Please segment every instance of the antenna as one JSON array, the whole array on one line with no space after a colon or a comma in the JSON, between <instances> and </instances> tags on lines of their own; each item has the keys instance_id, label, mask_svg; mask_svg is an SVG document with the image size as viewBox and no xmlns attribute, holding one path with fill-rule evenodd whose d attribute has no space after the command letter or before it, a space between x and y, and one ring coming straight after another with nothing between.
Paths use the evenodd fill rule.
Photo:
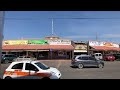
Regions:
<instances>
[{"instance_id":1,"label":"antenna","mask_svg":"<svg viewBox=\"0 0 120 90\"><path fill-rule=\"evenodd\" d=\"M98 40L98 36L96 31L96 40Z\"/></svg>"},{"instance_id":2,"label":"antenna","mask_svg":"<svg viewBox=\"0 0 120 90\"><path fill-rule=\"evenodd\" d=\"M53 18L52 20L52 36L54 33L54 29L53 25L54 23L53 22Z\"/></svg>"}]
</instances>

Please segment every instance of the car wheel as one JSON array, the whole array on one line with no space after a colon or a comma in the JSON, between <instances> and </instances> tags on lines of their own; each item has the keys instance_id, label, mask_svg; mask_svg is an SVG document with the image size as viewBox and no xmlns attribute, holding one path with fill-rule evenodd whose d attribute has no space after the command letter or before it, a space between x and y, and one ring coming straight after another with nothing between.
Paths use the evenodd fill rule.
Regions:
<instances>
[{"instance_id":1,"label":"car wheel","mask_svg":"<svg viewBox=\"0 0 120 90\"><path fill-rule=\"evenodd\" d=\"M5 60L4 63L7 64L9 63L9 60Z\"/></svg>"},{"instance_id":2,"label":"car wheel","mask_svg":"<svg viewBox=\"0 0 120 90\"><path fill-rule=\"evenodd\" d=\"M6 79L13 79L9 76L8 76L6 77L4 78Z\"/></svg>"},{"instance_id":3,"label":"car wheel","mask_svg":"<svg viewBox=\"0 0 120 90\"><path fill-rule=\"evenodd\" d=\"M100 68L103 68L103 65L102 64L98 64L99 69Z\"/></svg>"},{"instance_id":4,"label":"car wheel","mask_svg":"<svg viewBox=\"0 0 120 90\"><path fill-rule=\"evenodd\" d=\"M84 68L83 67L83 64L79 64L78 67L80 69Z\"/></svg>"}]
</instances>

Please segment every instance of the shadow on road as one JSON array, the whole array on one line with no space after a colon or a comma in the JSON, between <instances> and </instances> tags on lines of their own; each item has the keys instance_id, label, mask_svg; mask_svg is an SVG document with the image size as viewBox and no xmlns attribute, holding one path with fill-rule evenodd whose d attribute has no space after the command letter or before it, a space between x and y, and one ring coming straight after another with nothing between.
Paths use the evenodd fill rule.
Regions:
<instances>
[{"instance_id":1,"label":"shadow on road","mask_svg":"<svg viewBox=\"0 0 120 90\"><path fill-rule=\"evenodd\" d=\"M72 68L79 68L76 66L69 66Z\"/></svg>"},{"instance_id":2,"label":"shadow on road","mask_svg":"<svg viewBox=\"0 0 120 90\"><path fill-rule=\"evenodd\" d=\"M90 66L92 67L83 67L86 68L97 68L99 67L94 67ZM72 68L79 68L76 66L69 66Z\"/></svg>"}]
</instances>

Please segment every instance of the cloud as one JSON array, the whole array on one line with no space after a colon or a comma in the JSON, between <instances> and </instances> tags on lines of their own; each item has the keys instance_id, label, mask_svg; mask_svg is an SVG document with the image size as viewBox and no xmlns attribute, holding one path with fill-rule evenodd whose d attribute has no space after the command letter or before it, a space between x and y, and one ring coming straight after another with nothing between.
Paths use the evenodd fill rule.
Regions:
<instances>
[{"instance_id":1,"label":"cloud","mask_svg":"<svg viewBox=\"0 0 120 90\"><path fill-rule=\"evenodd\" d=\"M100 37L104 38L120 38L120 34L105 34Z\"/></svg>"}]
</instances>

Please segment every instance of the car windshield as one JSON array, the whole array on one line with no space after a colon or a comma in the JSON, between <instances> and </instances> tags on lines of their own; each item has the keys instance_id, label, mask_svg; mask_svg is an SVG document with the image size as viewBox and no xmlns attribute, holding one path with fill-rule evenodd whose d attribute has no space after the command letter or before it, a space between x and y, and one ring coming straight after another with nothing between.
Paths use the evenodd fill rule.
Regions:
<instances>
[{"instance_id":1,"label":"car windshield","mask_svg":"<svg viewBox=\"0 0 120 90\"><path fill-rule=\"evenodd\" d=\"M48 69L51 68L46 65L42 63L38 62L34 64L38 65L37 66L44 70Z\"/></svg>"}]
</instances>

